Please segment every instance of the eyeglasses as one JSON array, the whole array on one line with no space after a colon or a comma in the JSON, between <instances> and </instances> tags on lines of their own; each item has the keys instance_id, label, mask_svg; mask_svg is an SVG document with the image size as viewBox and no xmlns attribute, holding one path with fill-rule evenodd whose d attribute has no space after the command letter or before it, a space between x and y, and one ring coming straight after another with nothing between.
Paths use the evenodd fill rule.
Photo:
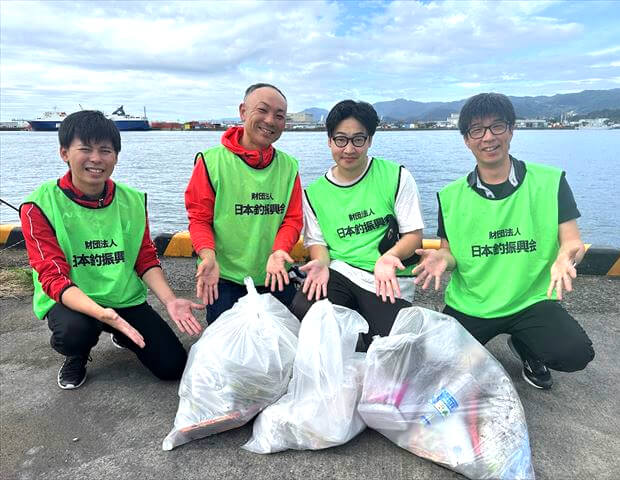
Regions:
<instances>
[{"instance_id":1,"label":"eyeglasses","mask_svg":"<svg viewBox=\"0 0 620 480\"><path fill-rule=\"evenodd\" d=\"M490 130L493 135L500 135L506 132L508 128L508 123L504 121L500 121L488 126L478 126L468 129L467 133L471 139L479 139L484 137L487 130Z\"/></svg>"},{"instance_id":2,"label":"eyeglasses","mask_svg":"<svg viewBox=\"0 0 620 480\"><path fill-rule=\"evenodd\" d=\"M350 140L354 147L362 147L366 142L369 136L360 135L356 135L352 137L348 137L343 135L340 135L332 137L333 142L337 147L342 148L346 147Z\"/></svg>"}]
</instances>

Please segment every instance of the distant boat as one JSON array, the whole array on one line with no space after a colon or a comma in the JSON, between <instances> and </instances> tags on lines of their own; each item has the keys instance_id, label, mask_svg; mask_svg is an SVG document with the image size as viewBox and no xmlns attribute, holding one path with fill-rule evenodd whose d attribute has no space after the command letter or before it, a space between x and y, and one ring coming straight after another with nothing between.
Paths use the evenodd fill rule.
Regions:
<instances>
[{"instance_id":1,"label":"distant boat","mask_svg":"<svg viewBox=\"0 0 620 480\"><path fill-rule=\"evenodd\" d=\"M117 127L121 131L141 131L150 130L150 126L145 112L143 117L129 115L124 112L123 104L110 115L105 116L114 121ZM57 131L61 123L67 116L66 112L49 111L33 120L27 120L33 131Z\"/></svg>"},{"instance_id":2,"label":"distant boat","mask_svg":"<svg viewBox=\"0 0 620 480\"><path fill-rule=\"evenodd\" d=\"M27 120L31 127L33 131L54 131L58 130L61 122L67 117L67 112L47 111L40 116L33 120Z\"/></svg>"},{"instance_id":3,"label":"distant boat","mask_svg":"<svg viewBox=\"0 0 620 480\"><path fill-rule=\"evenodd\" d=\"M144 112L144 116L141 117L129 115L124 112L123 104L110 115L106 117L113 120L120 131L137 131L150 130L149 122L146 116L146 112Z\"/></svg>"},{"instance_id":4,"label":"distant boat","mask_svg":"<svg viewBox=\"0 0 620 480\"><path fill-rule=\"evenodd\" d=\"M579 123L577 129L610 129L612 128L609 124L608 126L609 120L608 118L599 118L595 119L582 119Z\"/></svg>"},{"instance_id":5,"label":"distant boat","mask_svg":"<svg viewBox=\"0 0 620 480\"><path fill-rule=\"evenodd\" d=\"M580 125L576 128L579 130L604 130L611 129L614 127L607 125Z\"/></svg>"}]
</instances>

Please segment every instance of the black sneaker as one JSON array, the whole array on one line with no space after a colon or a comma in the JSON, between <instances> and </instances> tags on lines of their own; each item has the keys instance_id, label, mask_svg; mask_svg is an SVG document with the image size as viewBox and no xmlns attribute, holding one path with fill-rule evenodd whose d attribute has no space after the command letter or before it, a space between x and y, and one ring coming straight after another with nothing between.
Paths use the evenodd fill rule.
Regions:
<instances>
[{"instance_id":1,"label":"black sneaker","mask_svg":"<svg viewBox=\"0 0 620 480\"><path fill-rule=\"evenodd\" d=\"M550 372L543 362L537 359L529 358L523 358L514 345L511 335L507 341L509 347L512 352L523 364L522 372L522 376L526 382L538 389L550 389L554 383Z\"/></svg>"},{"instance_id":2,"label":"black sneaker","mask_svg":"<svg viewBox=\"0 0 620 480\"><path fill-rule=\"evenodd\" d=\"M119 349L123 349L126 348L122 345L120 343L114 334L115 333L111 333L110 336L112 342L115 347Z\"/></svg>"},{"instance_id":3,"label":"black sneaker","mask_svg":"<svg viewBox=\"0 0 620 480\"><path fill-rule=\"evenodd\" d=\"M90 357L88 356L68 356L61 367L58 372L57 380L58 386L62 389L75 389L80 387L86 380L86 364Z\"/></svg>"}]
</instances>

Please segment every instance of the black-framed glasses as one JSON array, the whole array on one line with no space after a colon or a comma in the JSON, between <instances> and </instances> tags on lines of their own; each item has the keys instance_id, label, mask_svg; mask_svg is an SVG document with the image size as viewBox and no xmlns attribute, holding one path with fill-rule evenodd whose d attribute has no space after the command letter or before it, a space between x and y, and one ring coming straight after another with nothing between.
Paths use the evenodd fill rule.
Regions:
<instances>
[{"instance_id":1,"label":"black-framed glasses","mask_svg":"<svg viewBox=\"0 0 620 480\"><path fill-rule=\"evenodd\" d=\"M493 135L500 135L506 132L508 128L508 123L505 121L499 121L495 122L489 126L476 126L469 129L467 133L471 139L478 139L483 138L487 130L490 130Z\"/></svg>"},{"instance_id":2,"label":"black-framed glasses","mask_svg":"<svg viewBox=\"0 0 620 480\"><path fill-rule=\"evenodd\" d=\"M352 137L348 137L344 135L339 135L332 137L332 140L337 147L342 148L346 147L350 140L354 147L362 147L366 142L369 136L363 135L356 135Z\"/></svg>"}]
</instances>

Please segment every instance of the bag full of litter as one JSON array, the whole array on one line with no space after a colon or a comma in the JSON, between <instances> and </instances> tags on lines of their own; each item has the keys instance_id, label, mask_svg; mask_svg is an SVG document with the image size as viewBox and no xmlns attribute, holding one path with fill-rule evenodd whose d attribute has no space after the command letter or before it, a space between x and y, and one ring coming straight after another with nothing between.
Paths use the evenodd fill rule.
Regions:
<instances>
[{"instance_id":1,"label":"bag full of litter","mask_svg":"<svg viewBox=\"0 0 620 480\"><path fill-rule=\"evenodd\" d=\"M249 293L205 329L201 337L191 348L179 388L179 404L173 428L161 445L164 450L170 450L189 441L241 426L251 420L256 414L280 398L286 391L291 376L297 345L299 322L287 308L270 294L258 294L250 277L244 280Z\"/></svg>"},{"instance_id":2,"label":"bag full of litter","mask_svg":"<svg viewBox=\"0 0 620 480\"><path fill-rule=\"evenodd\" d=\"M314 304L305 315L300 328L297 354L294 362L292 378L287 393L274 404L262 411L253 424L253 436L242 448L257 453L271 453L289 449L321 449L345 443L366 428L356 408L361 394L365 354L354 352L360 332L368 332L368 324L356 311L333 304L326 299Z\"/></svg>"},{"instance_id":3,"label":"bag full of litter","mask_svg":"<svg viewBox=\"0 0 620 480\"><path fill-rule=\"evenodd\" d=\"M523 408L512 382L499 362L452 317L419 307L411 307L400 311L388 336L375 339L368 349L363 391L358 410L367 425L378 431L404 449L474 479L534 479L528 431Z\"/></svg>"}]
</instances>

